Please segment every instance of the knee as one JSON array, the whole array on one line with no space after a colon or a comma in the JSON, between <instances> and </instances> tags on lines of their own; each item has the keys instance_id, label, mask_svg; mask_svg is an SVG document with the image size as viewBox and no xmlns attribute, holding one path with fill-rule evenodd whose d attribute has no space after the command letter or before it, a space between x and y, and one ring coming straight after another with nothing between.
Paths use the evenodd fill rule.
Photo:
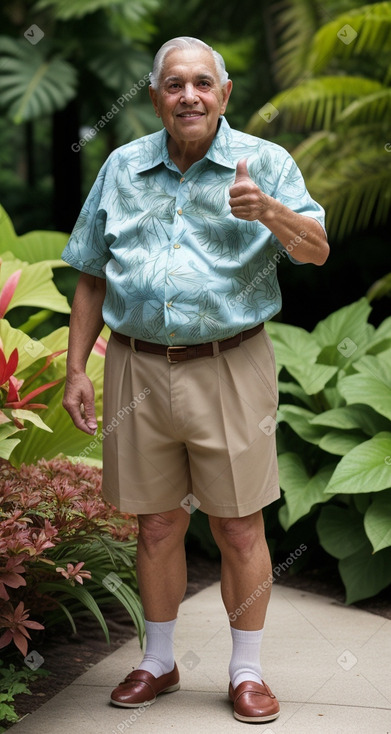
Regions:
<instances>
[{"instance_id":1,"label":"knee","mask_svg":"<svg viewBox=\"0 0 391 734\"><path fill-rule=\"evenodd\" d=\"M212 533L221 552L234 550L235 552L245 556L251 554L255 546L264 541L264 531L262 518L262 514L256 518L252 515L247 517L237 518L210 518L210 525Z\"/></svg>"},{"instance_id":2,"label":"knee","mask_svg":"<svg viewBox=\"0 0 391 734\"><path fill-rule=\"evenodd\" d=\"M175 543L184 538L188 525L188 518L182 517L187 513L173 511L165 513L141 515L138 516L139 532L139 539L147 547L152 548L157 546L164 542L171 542Z\"/></svg>"}]
</instances>

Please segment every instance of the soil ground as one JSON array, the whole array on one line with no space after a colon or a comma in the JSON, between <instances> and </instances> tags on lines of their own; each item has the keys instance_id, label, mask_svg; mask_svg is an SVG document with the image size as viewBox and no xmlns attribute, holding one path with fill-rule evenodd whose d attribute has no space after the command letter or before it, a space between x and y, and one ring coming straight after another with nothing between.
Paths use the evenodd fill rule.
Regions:
<instances>
[{"instance_id":1,"label":"soil ground","mask_svg":"<svg viewBox=\"0 0 391 734\"><path fill-rule=\"evenodd\" d=\"M44 657L43 667L50 672L50 676L38 680L30 684L32 695L19 695L16 699L16 711L20 717L31 713L91 667L136 635L135 627L129 622L129 616L122 607L114 606L112 608L106 607L103 611L109 629L111 642L108 646L103 635L97 628L97 624L91 616L81 618L77 623L78 635L72 634L68 626L46 633L37 651ZM274 583L290 586L310 592L328 596L344 604L344 589L337 573L331 578L329 573L325 579L323 572L316 570L303 571L297 576L286 575ZM196 551L188 551L188 586L185 599L220 579L220 561L211 559ZM369 600L359 602L354 605L369 612L391 619L391 598L389 589Z\"/></svg>"}]
</instances>

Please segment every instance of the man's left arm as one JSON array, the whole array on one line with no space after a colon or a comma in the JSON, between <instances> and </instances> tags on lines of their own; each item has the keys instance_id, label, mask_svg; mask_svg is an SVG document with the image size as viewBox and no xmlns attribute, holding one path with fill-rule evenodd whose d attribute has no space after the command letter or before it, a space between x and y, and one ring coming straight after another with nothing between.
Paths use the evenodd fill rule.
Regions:
<instances>
[{"instance_id":1,"label":"man's left arm","mask_svg":"<svg viewBox=\"0 0 391 734\"><path fill-rule=\"evenodd\" d=\"M320 223L312 218L293 211L276 199L263 192L251 178L248 173L246 160L240 160L237 165L235 181L230 190L230 198L229 202L232 214L238 218L253 221L257 220L268 227L285 248L291 251L288 247L294 240L294 259L301 263L324 264L329 254L329 247L326 235Z\"/></svg>"}]
</instances>

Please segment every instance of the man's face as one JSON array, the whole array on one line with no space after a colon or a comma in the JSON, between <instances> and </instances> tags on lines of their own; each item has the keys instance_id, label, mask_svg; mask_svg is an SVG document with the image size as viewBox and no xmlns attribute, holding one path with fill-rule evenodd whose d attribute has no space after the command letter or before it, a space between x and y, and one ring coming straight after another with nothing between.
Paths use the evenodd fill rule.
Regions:
<instances>
[{"instance_id":1,"label":"man's face","mask_svg":"<svg viewBox=\"0 0 391 734\"><path fill-rule=\"evenodd\" d=\"M162 119L163 124L169 134L181 148L188 143L210 144L216 132L219 116L224 113L231 92L232 82L228 81L222 88L218 75L213 55L206 50L193 48L186 50L174 50L168 53L165 57L158 90L150 89L150 95L156 112Z\"/></svg>"}]
</instances>

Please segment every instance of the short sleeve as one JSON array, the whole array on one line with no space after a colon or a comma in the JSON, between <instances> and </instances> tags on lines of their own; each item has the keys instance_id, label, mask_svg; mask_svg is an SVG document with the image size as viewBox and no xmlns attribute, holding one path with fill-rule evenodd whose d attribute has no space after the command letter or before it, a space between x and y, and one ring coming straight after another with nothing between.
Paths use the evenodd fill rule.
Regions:
<instances>
[{"instance_id":1,"label":"short sleeve","mask_svg":"<svg viewBox=\"0 0 391 734\"><path fill-rule=\"evenodd\" d=\"M273 196L279 201L293 211L304 216L314 219L316 219L325 231L325 212L322 206L312 198L307 190L303 176L299 168L291 156L288 154L286 159ZM286 250L275 235L272 235L272 243L280 250ZM297 264L302 264L297 261L288 253L287 253L291 261Z\"/></svg>"},{"instance_id":2,"label":"short sleeve","mask_svg":"<svg viewBox=\"0 0 391 734\"><path fill-rule=\"evenodd\" d=\"M103 187L107 164L107 160L102 167L91 189L73 229L69 240L61 256L63 260L73 267L81 271L100 278L105 278L104 267L110 259L110 253L108 244L105 239L106 211L101 205Z\"/></svg>"}]
</instances>

